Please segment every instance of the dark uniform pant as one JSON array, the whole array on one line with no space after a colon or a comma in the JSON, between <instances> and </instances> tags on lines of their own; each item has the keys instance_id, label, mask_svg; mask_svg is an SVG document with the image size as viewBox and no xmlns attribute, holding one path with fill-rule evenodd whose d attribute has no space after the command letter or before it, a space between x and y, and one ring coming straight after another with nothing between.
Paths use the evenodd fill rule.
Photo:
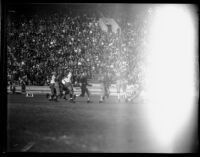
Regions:
<instances>
[{"instance_id":1,"label":"dark uniform pant","mask_svg":"<svg viewBox=\"0 0 200 157\"><path fill-rule=\"evenodd\" d=\"M50 84L51 94L52 98L55 94L56 96L55 84Z\"/></svg>"},{"instance_id":2,"label":"dark uniform pant","mask_svg":"<svg viewBox=\"0 0 200 157\"><path fill-rule=\"evenodd\" d=\"M85 97L83 96L85 96L85 91L87 95L90 96L90 94L86 84L82 84L81 87L81 96Z\"/></svg>"}]
</instances>

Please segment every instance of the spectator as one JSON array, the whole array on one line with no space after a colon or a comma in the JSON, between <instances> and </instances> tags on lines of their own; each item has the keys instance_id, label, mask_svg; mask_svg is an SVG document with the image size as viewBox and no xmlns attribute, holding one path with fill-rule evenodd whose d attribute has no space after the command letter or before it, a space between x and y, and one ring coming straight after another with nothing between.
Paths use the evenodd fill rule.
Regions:
<instances>
[{"instance_id":1,"label":"spectator","mask_svg":"<svg viewBox=\"0 0 200 157\"><path fill-rule=\"evenodd\" d=\"M103 32L98 25L98 18L94 15L90 16L86 14L75 14L70 11L71 13L65 13L59 12L41 15L35 14L31 17L16 15L16 17L9 16L7 36L8 69L13 77L16 81L26 75L26 84L41 85L50 84L47 81L50 74L57 68L65 68L65 67L73 69L74 76L73 81L78 83L78 75L82 69L87 69L87 73L90 78L95 79L101 67L106 67L108 73L112 74L112 78L116 78L116 69L125 74L124 78L129 78L129 82L133 82L137 75L138 61L143 48L142 46L144 42L145 28L141 27L143 23L142 22L128 23L122 23L121 28L121 35L110 32L110 33Z\"/></svg>"}]
</instances>

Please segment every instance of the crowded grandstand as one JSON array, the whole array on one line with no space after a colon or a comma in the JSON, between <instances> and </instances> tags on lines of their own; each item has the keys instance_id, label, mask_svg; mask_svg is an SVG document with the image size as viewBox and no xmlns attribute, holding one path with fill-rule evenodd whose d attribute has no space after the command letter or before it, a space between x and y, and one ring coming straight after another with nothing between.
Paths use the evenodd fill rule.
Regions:
<instances>
[{"instance_id":1,"label":"crowded grandstand","mask_svg":"<svg viewBox=\"0 0 200 157\"><path fill-rule=\"evenodd\" d=\"M9 84L26 85L33 85L44 86L49 85L50 80L53 72L58 72L69 68L72 72L73 76L72 80L73 84L80 82L80 76L83 71L87 72L88 79L92 82L98 82L101 74L109 72L111 83L115 84L117 79L117 74L119 73L122 80L126 82L129 85L135 85L140 86L142 81L141 63L145 44L146 22L143 18L132 21L121 18L114 18L101 10L96 10L80 9L73 9L69 5L65 10L59 9L49 12L44 13L40 11L34 12L29 15L12 11L8 12L7 35L7 66L8 82ZM147 11L143 13L147 15Z\"/></svg>"}]
</instances>

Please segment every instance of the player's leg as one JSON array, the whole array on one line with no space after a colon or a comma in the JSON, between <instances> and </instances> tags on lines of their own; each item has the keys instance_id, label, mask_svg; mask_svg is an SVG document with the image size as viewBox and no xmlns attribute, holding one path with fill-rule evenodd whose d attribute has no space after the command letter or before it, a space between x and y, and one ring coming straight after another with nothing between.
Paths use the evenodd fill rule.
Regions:
<instances>
[{"instance_id":1,"label":"player's leg","mask_svg":"<svg viewBox=\"0 0 200 157\"><path fill-rule=\"evenodd\" d=\"M52 88L52 84L49 84L50 92L50 94L48 98L50 101L52 98L53 92ZM48 95L47 94L47 96L48 96Z\"/></svg>"},{"instance_id":2,"label":"player's leg","mask_svg":"<svg viewBox=\"0 0 200 157\"><path fill-rule=\"evenodd\" d=\"M108 99L109 95L109 86L107 84L105 87L105 97L107 97Z\"/></svg>"},{"instance_id":3,"label":"player's leg","mask_svg":"<svg viewBox=\"0 0 200 157\"><path fill-rule=\"evenodd\" d=\"M60 96L60 89L58 85L56 86L55 87L56 93L55 97L55 101L58 101L58 97Z\"/></svg>"},{"instance_id":4,"label":"player's leg","mask_svg":"<svg viewBox=\"0 0 200 157\"><path fill-rule=\"evenodd\" d=\"M105 87L103 83L101 85L101 93L99 103L102 103L104 101L105 95Z\"/></svg>"},{"instance_id":5,"label":"player's leg","mask_svg":"<svg viewBox=\"0 0 200 157\"><path fill-rule=\"evenodd\" d=\"M64 96L63 98L66 100L67 100L66 96L67 96L68 93L69 95L69 91L67 87L65 86L63 86Z\"/></svg>"},{"instance_id":6,"label":"player's leg","mask_svg":"<svg viewBox=\"0 0 200 157\"><path fill-rule=\"evenodd\" d=\"M12 94L15 94L16 88L15 82L13 81L11 85L11 90Z\"/></svg>"},{"instance_id":7,"label":"player's leg","mask_svg":"<svg viewBox=\"0 0 200 157\"><path fill-rule=\"evenodd\" d=\"M126 93L126 84L123 84L122 89L123 93L123 97L126 101L126 96L127 98Z\"/></svg>"},{"instance_id":8,"label":"player's leg","mask_svg":"<svg viewBox=\"0 0 200 157\"><path fill-rule=\"evenodd\" d=\"M73 84L71 84L72 90L72 92L73 100L77 99L76 98L76 93L75 95Z\"/></svg>"},{"instance_id":9,"label":"player's leg","mask_svg":"<svg viewBox=\"0 0 200 157\"><path fill-rule=\"evenodd\" d=\"M106 87L106 95L108 99L110 94L109 86L108 84Z\"/></svg>"},{"instance_id":10,"label":"player's leg","mask_svg":"<svg viewBox=\"0 0 200 157\"><path fill-rule=\"evenodd\" d=\"M56 87L54 85L54 93L53 100L56 101L57 101L56 91Z\"/></svg>"},{"instance_id":11,"label":"player's leg","mask_svg":"<svg viewBox=\"0 0 200 157\"><path fill-rule=\"evenodd\" d=\"M103 93L104 91L103 96L103 100L105 100L105 98L107 95L107 88L105 84L104 83L104 88Z\"/></svg>"},{"instance_id":12,"label":"player's leg","mask_svg":"<svg viewBox=\"0 0 200 157\"><path fill-rule=\"evenodd\" d=\"M84 84L82 84L82 94L81 94L83 98L85 95L86 89L86 85Z\"/></svg>"},{"instance_id":13,"label":"player's leg","mask_svg":"<svg viewBox=\"0 0 200 157\"><path fill-rule=\"evenodd\" d=\"M73 95L73 89L71 84L69 82L67 86L69 91L70 97L70 102L74 102Z\"/></svg>"},{"instance_id":14,"label":"player's leg","mask_svg":"<svg viewBox=\"0 0 200 157\"><path fill-rule=\"evenodd\" d=\"M53 100L54 94L55 94L54 91L54 84L50 84L50 88L51 92L49 100Z\"/></svg>"},{"instance_id":15,"label":"player's leg","mask_svg":"<svg viewBox=\"0 0 200 157\"><path fill-rule=\"evenodd\" d=\"M121 83L117 82L117 97L119 103L120 101L120 84Z\"/></svg>"},{"instance_id":16,"label":"player's leg","mask_svg":"<svg viewBox=\"0 0 200 157\"><path fill-rule=\"evenodd\" d=\"M61 84L59 84L60 94L60 98L62 98L63 94L63 85Z\"/></svg>"},{"instance_id":17,"label":"player's leg","mask_svg":"<svg viewBox=\"0 0 200 157\"><path fill-rule=\"evenodd\" d=\"M24 92L26 92L26 82L24 82Z\"/></svg>"},{"instance_id":18,"label":"player's leg","mask_svg":"<svg viewBox=\"0 0 200 157\"><path fill-rule=\"evenodd\" d=\"M81 89L81 94L78 96L83 97L84 97L84 93L85 95L84 90L84 85L82 83L80 87Z\"/></svg>"},{"instance_id":19,"label":"player's leg","mask_svg":"<svg viewBox=\"0 0 200 157\"><path fill-rule=\"evenodd\" d=\"M23 94L25 91L26 86L25 88L25 82L23 81L22 80L21 91Z\"/></svg>"},{"instance_id":20,"label":"player's leg","mask_svg":"<svg viewBox=\"0 0 200 157\"><path fill-rule=\"evenodd\" d=\"M11 81L9 85L10 91L12 94L12 83Z\"/></svg>"},{"instance_id":21,"label":"player's leg","mask_svg":"<svg viewBox=\"0 0 200 157\"><path fill-rule=\"evenodd\" d=\"M10 85L10 91L13 95L13 82L11 82Z\"/></svg>"},{"instance_id":22,"label":"player's leg","mask_svg":"<svg viewBox=\"0 0 200 157\"><path fill-rule=\"evenodd\" d=\"M90 92L86 86L85 90L87 95L87 103L91 102L90 99Z\"/></svg>"}]
</instances>

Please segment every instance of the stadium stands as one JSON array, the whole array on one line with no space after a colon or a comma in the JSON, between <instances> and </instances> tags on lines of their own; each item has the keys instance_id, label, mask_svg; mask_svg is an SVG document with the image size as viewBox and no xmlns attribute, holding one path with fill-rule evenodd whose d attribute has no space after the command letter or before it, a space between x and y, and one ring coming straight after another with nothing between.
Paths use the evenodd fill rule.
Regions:
<instances>
[{"instance_id":1,"label":"stadium stands","mask_svg":"<svg viewBox=\"0 0 200 157\"><path fill-rule=\"evenodd\" d=\"M32 16L27 16L22 14L18 15L8 14L7 49L7 56L8 80L14 80L19 83L19 78L23 78L28 85L47 85L47 78L51 73L53 71L64 68L73 68L74 80L76 80L81 70L87 69L89 75L91 80L97 80L99 72L106 69L112 74L114 80L116 71L119 71L123 73L125 78L132 82L137 82L139 73L137 69L139 60L138 56L142 53L142 48L144 32L143 22L137 22L133 23L127 22L117 22L121 28L121 34L112 32L113 31L107 32L102 31L98 23L99 17L96 17L95 14L89 15L87 13L83 14L83 13L74 15L60 12L46 14L41 16L40 14L36 13Z\"/></svg>"}]
</instances>

